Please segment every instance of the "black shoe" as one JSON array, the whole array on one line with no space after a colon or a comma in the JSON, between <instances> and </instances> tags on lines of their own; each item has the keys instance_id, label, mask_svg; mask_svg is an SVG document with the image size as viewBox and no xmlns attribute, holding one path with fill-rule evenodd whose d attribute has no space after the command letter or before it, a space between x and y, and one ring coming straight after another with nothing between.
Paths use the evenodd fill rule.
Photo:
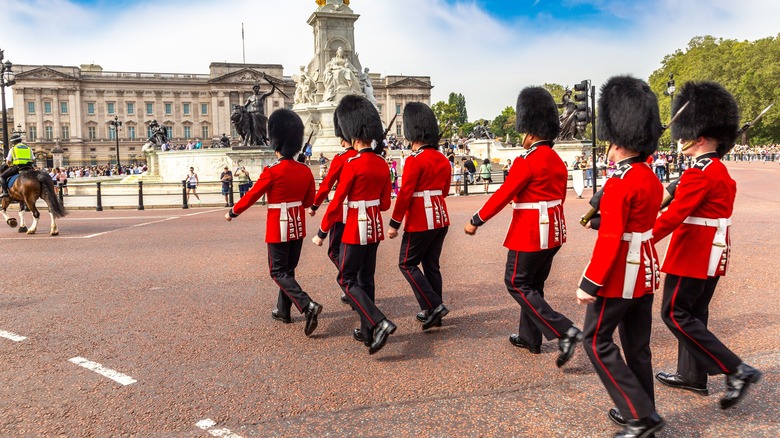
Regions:
<instances>
[{"instance_id":1,"label":"black shoe","mask_svg":"<svg viewBox=\"0 0 780 438\"><path fill-rule=\"evenodd\" d=\"M292 319L290 315L284 315L280 313L278 309L274 309L272 312L272 318L275 320L280 321L286 324L292 323Z\"/></svg>"},{"instance_id":2,"label":"black shoe","mask_svg":"<svg viewBox=\"0 0 780 438\"><path fill-rule=\"evenodd\" d=\"M708 390L706 386L702 386L696 385L685 380L678 374L674 374L663 372L658 372L655 377L658 381L667 386L691 391L698 394L706 396L708 395Z\"/></svg>"},{"instance_id":3,"label":"black shoe","mask_svg":"<svg viewBox=\"0 0 780 438\"><path fill-rule=\"evenodd\" d=\"M623 431L619 432L614 435L615 438L649 438L662 429L665 425L665 421L656 412L650 416L643 419L636 420L636 419L627 420L627 423Z\"/></svg>"},{"instance_id":4,"label":"black shoe","mask_svg":"<svg viewBox=\"0 0 780 438\"><path fill-rule=\"evenodd\" d=\"M422 330L427 330L437 325L441 326L441 322L442 318L448 314L448 309L442 304L436 307L436 308L429 312L429 314L422 326Z\"/></svg>"},{"instance_id":5,"label":"black shoe","mask_svg":"<svg viewBox=\"0 0 780 438\"><path fill-rule=\"evenodd\" d=\"M424 323L426 320L428 316L429 312L429 310L424 310L417 313L416 318L420 323ZM437 327L441 327L442 325L440 320L438 323L433 326Z\"/></svg>"},{"instance_id":6,"label":"black shoe","mask_svg":"<svg viewBox=\"0 0 780 438\"><path fill-rule=\"evenodd\" d=\"M627 421L622 415L619 411L618 409L613 407L609 409L608 414L609 419L619 426L625 426L627 425Z\"/></svg>"},{"instance_id":7,"label":"black shoe","mask_svg":"<svg viewBox=\"0 0 780 438\"><path fill-rule=\"evenodd\" d=\"M746 393L751 384L759 382L762 373L756 369L742 362L737 368L737 372L726 375L726 392L724 397L720 401L720 408L726 409L737 404Z\"/></svg>"},{"instance_id":8,"label":"black shoe","mask_svg":"<svg viewBox=\"0 0 780 438\"><path fill-rule=\"evenodd\" d=\"M387 319L384 319L375 327L374 332L373 340L369 348L369 354L374 354L384 347L389 336L396 330L397 326Z\"/></svg>"},{"instance_id":9,"label":"black shoe","mask_svg":"<svg viewBox=\"0 0 780 438\"><path fill-rule=\"evenodd\" d=\"M346 295L347 294L342 293L340 297L340 301L345 304L350 305L352 304Z\"/></svg>"},{"instance_id":10,"label":"black shoe","mask_svg":"<svg viewBox=\"0 0 780 438\"><path fill-rule=\"evenodd\" d=\"M225 207L230 207L229 203L227 203L226 202Z\"/></svg>"},{"instance_id":11,"label":"black shoe","mask_svg":"<svg viewBox=\"0 0 780 438\"><path fill-rule=\"evenodd\" d=\"M314 331L317 327L318 323L317 316L322 312L323 306L311 300L305 311L306 323L304 332L306 336L310 336Z\"/></svg>"},{"instance_id":12,"label":"black shoe","mask_svg":"<svg viewBox=\"0 0 780 438\"><path fill-rule=\"evenodd\" d=\"M511 334L509 338L510 343L515 347L527 349L530 353L535 354L540 354L541 350L540 346L533 346L529 344L522 340L518 334Z\"/></svg>"},{"instance_id":13,"label":"black shoe","mask_svg":"<svg viewBox=\"0 0 780 438\"><path fill-rule=\"evenodd\" d=\"M363 343L366 347L370 347L371 343L372 343L373 339L365 339L362 332L361 328L355 328L353 331L353 338L355 341Z\"/></svg>"},{"instance_id":14,"label":"black shoe","mask_svg":"<svg viewBox=\"0 0 780 438\"><path fill-rule=\"evenodd\" d=\"M559 349L560 351L556 363L557 367L561 367L567 363L573 355L575 350L576 344L582 341L583 337L583 332L574 326L572 326L567 331L559 340Z\"/></svg>"}]
</instances>

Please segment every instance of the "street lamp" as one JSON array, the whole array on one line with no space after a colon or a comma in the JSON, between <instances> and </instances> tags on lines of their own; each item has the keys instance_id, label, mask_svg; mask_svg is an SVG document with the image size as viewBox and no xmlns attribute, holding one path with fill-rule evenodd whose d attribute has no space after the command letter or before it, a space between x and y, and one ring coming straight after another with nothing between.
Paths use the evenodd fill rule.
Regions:
<instances>
[{"instance_id":1,"label":"street lamp","mask_svg":"<svg viewBox=\"0 0 780 438\"><path fill-rule=\"evenodd\" d=\"M118 120L118 116L115 116L114 120L109 121L109 125L113 126L114 128L116 143L117 166L117 170L121 176L122 173L119 153L119 129L122 125L122 122Z\"/></svg>"},{"instance_id":2,"label":"street lamp","mask_svg":"<svg viewBox=\"0 0 780 438\"><path fill-rule=\"evenodd\" d=\"M667 85L666 94L670 96L670 118L674 116L671 114L671 110L673 102L673 97L676 90L674 78L674 74L670 72L669 76L669 80L667 81ZM670 134L670 154L675 148L674 141ZM669 174L670 172L670 168L667 161L666 178L666 182L669 182L670 178Z\"/></svg>"},{"instance_id":3,"label":"street lamp","mask_svg":"<svg viewBox=\"0 0 780 438\"><path fill-rule=\"evenodd\" d=\"M4 58L4 51L0 49L0 93L2 96L2 114L3 144L3 159L8 155L9 141L7 126L7 113L5 97L5 88L15 84L15 77L12 71L12 64L10 61L2 62Z\"/></svg>"}]
</instances>

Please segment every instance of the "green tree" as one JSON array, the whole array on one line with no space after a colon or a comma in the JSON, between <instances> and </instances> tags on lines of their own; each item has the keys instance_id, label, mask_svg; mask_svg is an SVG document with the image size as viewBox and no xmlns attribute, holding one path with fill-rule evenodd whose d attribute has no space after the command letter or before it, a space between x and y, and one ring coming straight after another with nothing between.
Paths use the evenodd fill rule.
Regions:
<instances>
[{"instance_id":1,"label":"green tree","mask_svg":"<svg viewBox=\"0 0 780 438\"><path fill-rule=\"evenodd\" d=\"M709 80L718 82L735 96L740 109L742 123L752 121L769 103L780 101L780 83L777 79L780 75L780 35L752 41L741 41L704 36L693 37L685 49L679 50L665 57L661 63L661 67L651 74L648 81L658 97L662 121L666 123L670 120L670 97L666 92L670 74L674 74L675 85L678 90L685 82ZM752 144L780 143L780 109L772 109L756 126L749 131L749 139ZM668 146L671 142L670 133L667 129L661 140L661 145Z\"/></svg>"},{"instance_id":2,"label":"green tree","mask_svg":"<svg viewBox=\"0 0 780 438\"><path fill-rule=\"evenodd\" d=\"M441 137L444 139L448 139L452 136L453 132L461 132L461 126L467 123L467 116L465 98L461 93L450 93L449 97L447 102L441 101L435 103L431 107L438 121Z\"/></svg>"},{"instance_id":3,"label":"green tree","mask_svg":"<svg viewBox=\"0 0 780 438\"><path fill-rule=\"evenodd\" d=\"M499 115L494 118L490 124L490 131L497 137L499 137L505 140L508 133L513 139L517 139L519 135L515 129L516 112L514 107L508 105Z\"/></svg>"},{"instance_id":4,"label":"green tree","mask_svg":"<svg viewBox=\"0 0 780 438\"><path fill-rule=\"evenodd\" d=\"M465 97L459 93L450 93L448 100L448 104L452 105L452 109L456 115L455 123L459 125L466 123L468 120Z\"/></svg>"}]
</instances>

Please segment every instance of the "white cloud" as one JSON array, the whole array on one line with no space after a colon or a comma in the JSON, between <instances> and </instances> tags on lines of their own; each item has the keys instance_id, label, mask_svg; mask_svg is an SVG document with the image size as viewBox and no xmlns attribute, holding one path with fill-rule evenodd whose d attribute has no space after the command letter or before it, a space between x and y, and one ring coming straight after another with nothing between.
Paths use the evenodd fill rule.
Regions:
<instances>
[{"instance_id":1,"label":"white cloud","mask_svg":"<svg viewBox=\"0 0 780 438\"><path fill-rule=\"evenodd\" d=\"M433 101L445 99L451 91L465 94L470 118L492 118L506 106L513 105L518 91L524 86L552 82L571 84L587 78L599 84L612 75L626 73L645 78L660 65L663 56L685 47L693 36L708 34L725 38L753 39L777 35L776 17L780 16L780 2L744 0L737 5L728 0L629 2L625 0L571 0L595 4L596 8L624 19L574 27L548 15L506 21L481 11L477 2L465 1L454 6L443 0L353 0L351 8L362 17L356 22L356 49L363 65L383 74L430 75L434 84ZM210 62L242 62L241 21L246 25L246 62L283 64L287 75L309 61L313 53L312 28L305 22L317 6L310 0L243 0L203 1L163 0L119 7L110 5L100 10L79 7L62 0L5 0L5 20L0 32L7 58L16 63L70 65L95 62L107 70L206 73Z\"/></svg>"}]
</instances>

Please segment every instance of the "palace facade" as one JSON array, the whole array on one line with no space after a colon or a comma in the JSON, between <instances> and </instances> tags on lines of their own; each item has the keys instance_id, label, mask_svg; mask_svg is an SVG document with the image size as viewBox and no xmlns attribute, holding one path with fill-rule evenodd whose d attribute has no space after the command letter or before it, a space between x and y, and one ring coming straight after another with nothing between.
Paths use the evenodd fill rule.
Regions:
<instances>
[{"instance_id":1,"label":"palace facade","mask_svg":"<svg viewBox=\"0 0 780 438\"><path fill-rule=\"evenodd\" d=\"M233 105L243 105L255 84L260 84L262 94L271 89L263 74L289 97L276 92L266 99L266 115L279 108L292 108L295 84L292 78L283 75L283 66L274 64L211 63L208 74L118 72L104 71L99 65L63 66L33 65L14 65L16 84L13 88L13 130L19 129L24 132L24 140L33 148L40 163L52 166L52 151L62 150L62 165L96 165L116 162L117 138L119 142L120 163L135 164L146 159L140 149L149 137L149 124L153 120L166 127L171 143L180 144L199 140L205 148L210 147L225 133L237 141L236 134L229 121ZM407 102L420 101L430 105L431 77L421 76L385 76L370 74L382 120L387 124L396 113L401 114ZM402 119L397 117L394 132L402 138Z\"/></svg>"}]
</instances>

